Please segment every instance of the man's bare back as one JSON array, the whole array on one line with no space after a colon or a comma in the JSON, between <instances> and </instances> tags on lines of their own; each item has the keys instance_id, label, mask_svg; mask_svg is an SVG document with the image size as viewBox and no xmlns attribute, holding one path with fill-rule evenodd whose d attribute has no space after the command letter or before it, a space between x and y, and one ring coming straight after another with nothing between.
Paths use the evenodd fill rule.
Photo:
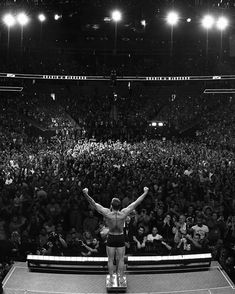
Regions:
<instances>
[{"instance_id":1,"label":"man's bare back","mask_svg":"<svg viewBox=\"0 0 235 294\"><path fill-rule=\"evenodd\" d=\"M144 187L144 193L133 202L132 203L127 206L129 207L124 208L120 211L119 209L113 209L112 205L111 204L111 209L103 207L103 206L95 202L88 194L88 190L87 188L83 189L83 192L85 196L89 202L92 206L93 207L106 218L106 222L107 226L109 229L109 233L113 235L119 235L123 234L123 229L126 217L132 212L139 203L144 199L147 194L149 189L146 187ZM115 199L114 197L113 200Z\"/></svg>"},{"instance_id":2,"label":"man's bare back","mask_svg":"<svg viewBox=\"0 0 235 294\"><path fill-rule=\"evenodd\" d=\"M109 234L118 235L123 234L123 229L126 217L126 215L124 212L120 211L112 211L110 210L104 215L106 219L106 224L109 229Z\"/></svg>"}]
</instances>

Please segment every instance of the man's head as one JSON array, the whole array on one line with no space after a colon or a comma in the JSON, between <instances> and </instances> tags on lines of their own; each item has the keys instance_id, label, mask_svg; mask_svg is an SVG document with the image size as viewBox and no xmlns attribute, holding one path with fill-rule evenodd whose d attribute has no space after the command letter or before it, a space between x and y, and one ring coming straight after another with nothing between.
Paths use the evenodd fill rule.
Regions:
<instances>
[{"instance_id":1,"label":"man's head","mask_svg":"<svg viewBox=\"0 0 235 294\"><path fill-rule=\"evenodd\" d=\"M218 217L217 211L216 213L215 210L212 214L212 219L215 221L217 221Z\"/></svg>"},{"instance_id":2,"label":"man's head","mask_svg":"<svg viewBox=\"0 0 235 294\"><path fill-rule=\"evenodd\" d=\"M93 238L92 243L93 245L97 245L98 243L98 242L97 238Z\"/></svg>"},{"instance_id":3,"label":"man's head","mask_svg":"<svg viewBox=\"0 0 235 294\"><path fill-rule=\"evenodd\" d=\"M158 231L157 227L153 227L152 230L152 235L155 236L157 236L155 235L159 232Z\"/></svg>"},{"instance_id":4,"label":"man's head","mask_svg":"<svg viewBox=\"0 0 235 294\"><path fill-rule=\"evenodd\" d=\"M143 235L145 231L145 228L143 226L139 226L138 230L138 234L141 235Z\"/></svg>"},{"instance_id":5,"label":"man's head","mask_svg":"<svg viewBox=\"0 0 235 294\"><path fill-rule=\"evenodd\" d=\"M184 223L186 219L185 216L186 215L180 215L179 218L179 223L182 224Z\"/></svg>"},{"instance_id":6,"label":"man's head","mask_svg":"<svg viewBox=\"0 0 235 294\"><path fill-rule=\"evenodd\" d=\"M197 225L200 227L202 227L203 223L203 219L200 215L198 218L197 216Z\"/></svg>"},{"instance_id":7,"label":"man's head","mask_svg":"<svg viewBox=\"0 0 235 294\"><path fill-rule=\"evenodd\" d=\"M118 211L121 207L121 201L117 198L113 198L111 202L111 208L116 211Z\"/></svg>"}]
</instances>

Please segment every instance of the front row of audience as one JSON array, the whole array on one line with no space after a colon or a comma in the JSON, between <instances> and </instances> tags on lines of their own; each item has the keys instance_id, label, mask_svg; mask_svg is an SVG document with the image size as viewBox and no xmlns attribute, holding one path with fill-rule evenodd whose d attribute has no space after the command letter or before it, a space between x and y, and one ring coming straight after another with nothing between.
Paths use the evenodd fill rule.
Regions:
<instances>
[{"instance_id":1,"label":"front row of audience","mask_svg":"<svg viewBox=\"0 0 235 294\"><path fill-rule=\"evenodd\" d=\"M204 224L202 216L198 216L195 223L190 224L191 216L186 219L186 215L181 215L173 222L170 214L166 214L161 225L157 226L157 219L153 224L152 228L146 232L146 228L142 224L137 225L135 222L135 216L128 216L126 220L124 229L126 249L126 254L134 254L141 255L145 254L164 255L181 253L180 254L207 252L212 248L214 249L221 239L215 240L212 238L208 238L209 228ZM27 231L20 235L18 231L12 231L10 241L5 241L6 245L4 255L8 259L23 261L28 253L43 255L53 255L58 256L62 255L79 256L100 256L105 255L106 238L108 233L108 229L103 221L100 221L97 229L93 235L89 230L82 233L73 228L66 234L63 230L62 226L57 226L55 231L48 232L46 228L41 229L39 236L31 237L27 234ZM5 247L1 245L1 250Z\"/></svg>"},{"instance_id":2,"label":"front row of audience","mask_svg":"<svg viewBox=\"0 0 235 294\"><path fill-rule=\"evenodd\" d=\"M165 214L161 227L156 225L157 219L151 229L147 232L144 226L135 224L135 215L127 217L124 229L126 249L126 255L170 255L211 252L214 259L218 260L225 269L228 274L232 277L235 273L234 268L234 258L227 252L222 239L215 240L208 238L209 228L204 222L205 220L203 216L197 216L196 222L192 222L191 216L186 219L186 215L180 215L173 223L171 214ZM10 240L5 242L1 241L1 251L0 257L3 262L0 266L0 274L3 278L13 261L25 261L27 254L62 256L106 256L106 251L105 247L108 230L103 221L100 221L99 226L93 235L91 232L87 231L80 233L73 227L67 234L63 232L62 226L57 226L57 231L47 232L46 228L42 228L38 237L34 238L28 236L26 232L20 235L17 231L12 231Z\"/></svg>"}]
</instances>

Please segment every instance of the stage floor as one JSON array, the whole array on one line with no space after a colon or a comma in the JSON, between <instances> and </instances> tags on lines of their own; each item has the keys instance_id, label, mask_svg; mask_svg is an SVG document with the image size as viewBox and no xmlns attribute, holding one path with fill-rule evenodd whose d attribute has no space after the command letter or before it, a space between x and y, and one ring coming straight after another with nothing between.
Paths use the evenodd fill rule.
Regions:
<instances>
[{"instance_id":1,"label":"stage floor","mask_svg":"<svg viewBox=\"0 0 235 294\"><path fill-rule=\"evenodd\" d=\"M210 269L201 269L197 271L182 271L172 272L168 270L165 272L150 274L127 273L127 283L128 281L127 293L149 293L147 294L161 293L168 294L172 293L181 294L189 293L196 294L235 294L235 286L217 262L212 262ZM3 281L3 294L38 294L42 293L53 294L78 294L107 293L105 285L106 275L102 274L79 274L57 273L31 272L25 263L15 263Z\"/></svg>"}]
</instances>

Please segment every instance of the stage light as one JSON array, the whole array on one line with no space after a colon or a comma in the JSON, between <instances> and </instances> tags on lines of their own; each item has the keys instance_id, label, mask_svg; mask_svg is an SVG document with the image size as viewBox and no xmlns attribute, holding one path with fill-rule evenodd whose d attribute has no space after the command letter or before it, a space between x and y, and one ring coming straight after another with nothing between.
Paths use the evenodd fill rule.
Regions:
<instances>
[{"instance_id":1,"label":"stage light","mask_svg":"<svg viewBox=\"0 0 235 294\"><path fill-rule=\"evenodd\" d=\"M156 127L157 125L157 123L156 122L152 122L151 125L152 127Z\"/></svg>"},{"instance_id":2,"label":"stage light","mask_svg":"<svg viewBox=\"0 0 235 294\"><path fill-rule=\"evenodd\" d=\"M219 18L216 23L216 27L220 30L222 31L222 30L226 29L226 28L228 25L228 19L224 17L219 17Z\"/></svg>"},{"instance_id":3,"label":"stage light","mask_svg":"<svg viewBox=\"0 0 235 294\"><path fill-rule=\"evenodd\" d=\"M62 18L62 16L57 14L55 14L54 17L55 20L60 20L58 19Z\"/></svg>"},{"instance_id":4,"label":"stage light","mask_svg":"<svg viewBox=\"0 0 235 294\"><path fill-rule=\"evenodd\" d=\"M141 25L145 27L146 25L146 20L141 20Z\"/></svg>"},{"instance_id":5,"label":"stage light","mask_svg":"<svg viewBox=\"0 0 235 294\"><path fill-rule=\"evenodd\" d=\"M206 15L202 20L202 26L207 29L211 29L213 27L214 23L214 18L210 15Z\"/></svg>"},{"instance_id":6,"label":"stage light","mask_svg":"<svg viewBox=\"0 0 235 294\"><path fill-rule=\"evenodd\" d=\"M122 15L120 11L118 10L116 10L112 12L112 20L116 22L120 21L122 19Z\"/></svg>"},{"instance_id":7,"label":"stage light","mask_svg":"<svg viewBox=\"0 0 235 294\"><path fill-rule=\"evenodd\" d=\"M19 13L17 16L17 20L18 22L21 26L25 26L29 21L29 18L26 14L22 12L23 13Z\"/></svg>"},{"instance_id":8,"label":"stage light","mask_svg":"<svg viewBox=\"0 0 235 294\"><path fill-rule=\"evenodd\" d=\"M187 21L189 24L191 22L191 18L187 18L186 22Z\"/></svg>"},{"instance_id":9,"label":"stage light","mask_svg":"<svg viewBox=\"0 0 235 294\"><path fill-rule=\"evenodd\" d=\"M158 122L158 126L161 127L163 127L164 123L163 125L163 122Z\"/></svg>"},{"instance_id":10,"label":"stage light","mask_svg":"<svg viewBox=\"0 0 235 294\"><path fill-rule=\"evenodd\" d=\"M177 13L172 11L173 12L169 12L167 16L167 23L173 26L174 25L176 25L179 19L179 17Z\"/></svg>"},{"instance_id":11,"label":"stage light","mask_svg":"<svg viewBox=\"0 0 235 294\"><path fill-rule=\"evenodd\" d=\"M46 18L44 14L40 14L39 13L38 18L40 22L44 22L46 19Z\"/></svg>"},{"instance_id":12,"label":"stage light","mask_svg":"<svg viewBox=\"0 0 235 294\"><path fill-rule=\"evenodd\" d=\"M13 15L9 13L10 14L6 14L3 18L3 21L7 27L11 27L14 26L14 25L16 21Z\"/></svg>"}]
</instances>

